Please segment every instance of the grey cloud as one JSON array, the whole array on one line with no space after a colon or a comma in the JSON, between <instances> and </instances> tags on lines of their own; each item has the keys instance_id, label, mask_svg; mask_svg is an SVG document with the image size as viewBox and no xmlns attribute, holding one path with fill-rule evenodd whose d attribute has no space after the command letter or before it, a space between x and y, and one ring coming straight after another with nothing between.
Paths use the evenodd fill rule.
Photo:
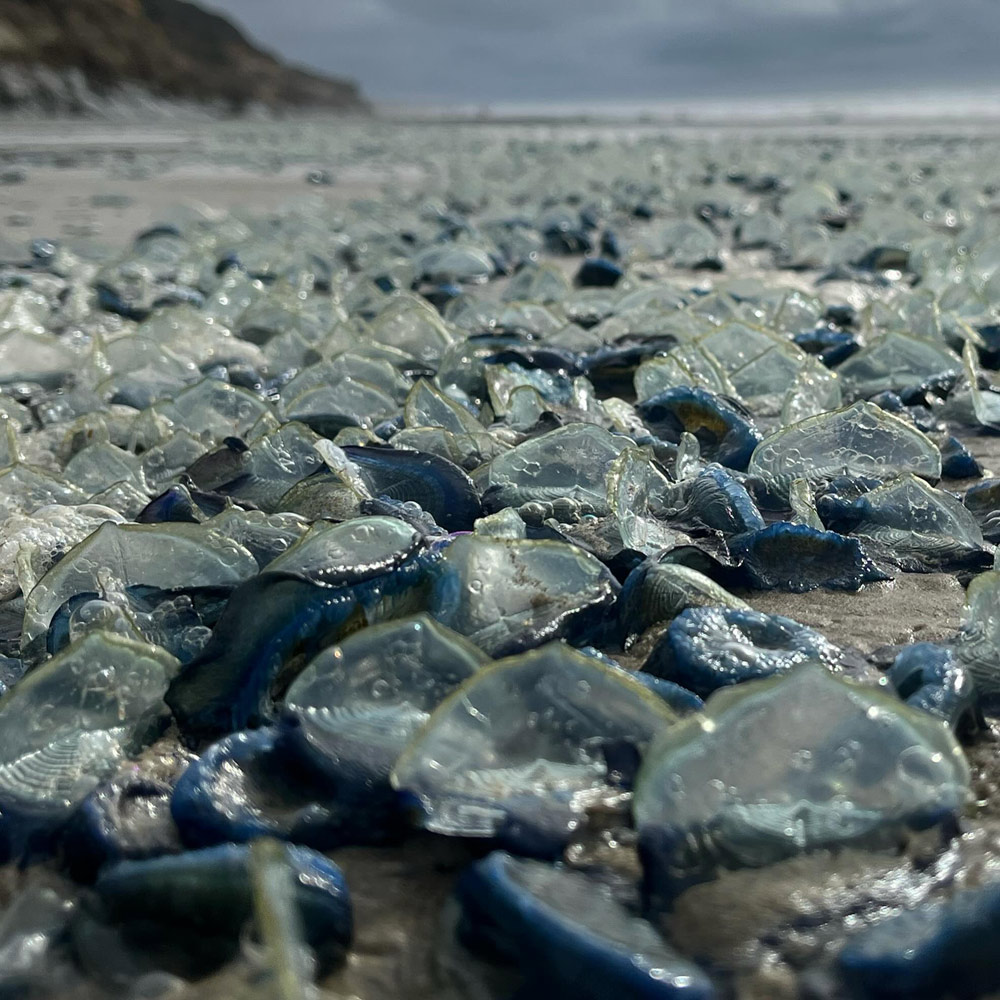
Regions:
<instances>
[{"instance_id":1,"label":"grey cloud","mask_svg":"<svg viewBox=\"0 0 1000 1000\"><path fill-rule=\"evenodd\" d=\"M665 81L681 87L681 77L715 93L737 92L854 91L871 88L902 89L991 82L997 84L992 53L1000 24L1000 9L997 5L975 2L939 7L927 2L851 11L849 15L830 14L820 18L792 13L781 19L734 17L725 30L678 33L653 46L650 55L660 59Z\"/></svg>"},{"instance_id":2,"label":"grey cloud","mask_svg":"<svg viewBox=\"0 0 1000 1000\"><path fill-rule=\"evenodd\" d=\"M615 101L842 91L973 86L1000 89L994 49L1000 33L1000 4L995 0L637 0L283 0L214 0L212 6L227 11L266 45L297 61L357 78L372 97L393 101Z\"/></svg>"}]
</instances>

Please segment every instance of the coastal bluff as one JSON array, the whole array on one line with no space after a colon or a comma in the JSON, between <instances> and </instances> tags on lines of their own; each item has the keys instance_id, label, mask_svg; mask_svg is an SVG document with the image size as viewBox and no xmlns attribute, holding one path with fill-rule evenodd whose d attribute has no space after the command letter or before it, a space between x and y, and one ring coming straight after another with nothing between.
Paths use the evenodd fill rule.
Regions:
<instances>
[{"instance_id":1,"label":"coastal bluff","mask_svg":"<svg viewBox=\"0 0 1000 1000\"><path fill-rule=\"evenodd\" d=\"M164 109L187 103L230 114L257 108L279 111L292 109L366 113L369 107L354 82L290 66L258 46L227 18L184 0L0 0L0 109L57 115L99 113L117 108Z\"/></svg>"}]
</instances>

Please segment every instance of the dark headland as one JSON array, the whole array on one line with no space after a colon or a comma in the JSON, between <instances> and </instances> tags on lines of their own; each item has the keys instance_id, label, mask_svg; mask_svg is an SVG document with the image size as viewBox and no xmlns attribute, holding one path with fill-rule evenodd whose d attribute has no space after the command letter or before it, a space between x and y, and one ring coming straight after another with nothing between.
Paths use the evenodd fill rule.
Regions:
<instances>
[{"instance_id":1,"label":"dark headland","mask_svg":"<svg viewBox=\"0 0 1000 1000\"><path fill-rule=\"evenodd\" d=\"M125 107L167 108L177 103L201 105L224 113L261 108L277 111L293 109L364 113L369 109L354 81L320 75L288 64L258 47L226 18L185 0L0 0L0 108L28 113L69 114L99 114Z\"/></svg>"}]
</instances>

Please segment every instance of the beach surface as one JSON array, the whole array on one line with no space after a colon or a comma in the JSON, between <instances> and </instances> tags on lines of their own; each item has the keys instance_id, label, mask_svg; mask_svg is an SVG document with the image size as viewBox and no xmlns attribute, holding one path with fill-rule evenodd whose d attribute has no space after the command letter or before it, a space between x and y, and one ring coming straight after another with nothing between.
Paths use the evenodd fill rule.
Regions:
<instances>
[{"instance_id":1,"label":"beach surface","mask_svg":"<svg viewBox=\"0 0 1000 1000\"><path fill-rule=\"evenodd\" d=\"M108 122L9 123L0 127L0 249L9 257L25 252L33 239L58 241L95 260L116 254L141 230L192 214L262 216L289 204L315 199L330 207L379 198L383 190L415 191L435 165L417 156L410 162L391 161L379 146L391 128L421 130L422 124L311 122L195 122L120 128ZM358 941L346 967L325 984L339 996L378 1000L404 996L420 1000L500 996L508 983L451 942L454 916L448 899L455 875L476 852L468 846L420 837L399 849L347 848L330 855L342 866L354 892ZM948 638L959 625L964 598L961 580L946 574L904 574L893 582L871 585L860 592L760 593L745 595L756 610L785 615L822 631L830 640L868 654L884 646ZM425 127L449 130L511 130L541 139L562 128L585 138L590 130L624 137L660 127L669 141L696 140L724 129L716 123L702 131L695 123L667 127L641 123L570 124L492 123ZM768 269L757 254L749 253L729 259L725 275L764 276L781 283L810 289L814 273ZM765 967L749 974L742 995L777 1000L791 992L794 982ZM990 730L977 745L975 763L981 788L996 786L998 731ZM964 440L988 471L1000 472L1000 438L976 436ZM836 132L843 124L797 124L797 134ZM712 276L662 269L663 277L682 277L710 285ZM8 870L5 881L8 891L36 875ZM176 761L177 747L162 742L152 749L165 761ZM634 853L625 845L618 863L625 869L635 864ZM365 162L354 162L351 150L366 142ZM925 127L908 121L893 126L905 132ZM697 927L690 932L690 947L699 946ZM857 127L873 131L879 125L866 122ZM205 997L220 985L205 983ZM702 909L703 926L713 925Z\"/></svg>"}]
</instances>

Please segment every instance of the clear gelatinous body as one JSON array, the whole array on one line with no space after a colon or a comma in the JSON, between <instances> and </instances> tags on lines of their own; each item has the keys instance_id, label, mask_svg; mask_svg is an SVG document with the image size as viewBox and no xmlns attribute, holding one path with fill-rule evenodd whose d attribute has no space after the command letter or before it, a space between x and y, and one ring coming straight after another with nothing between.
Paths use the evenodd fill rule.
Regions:
<instances>
[{"instance_id":1,"label":"clear gelatinous body","mask_svg":"<svg viewBox=\"0 0 1000 1000\"><path fill-rule=\"evenodd\" d=\"M779 481L803 478L814 480L842 475L886 477L910 472L935 482L941 476L941 456L937 446L910 424L870 403L860 402L843 409L810 417L771 435L757 446L749 463L748 474Z\"/></svg>"},{"instance_id":2,"label":"clear gelatinous body","mask_svg":"<svg viewBox=\"0 0 1000 1000\"><path fill-rule=\"evenodd\" d=\"M961 748L941 721L888 695L841 680L820 665L806 663L783 676L723 689L709 698L704 715L692 717L664 733L650 751L637 780L634 808L647 879L654 894L667 897L687 883L712 877L718 867L760 866L802 852L845 844L891 844L904 827L924 828L954 816L966 803L970 772Z\"/></svg>"},{"instance_id":3,"label":"clear gelatinous body","mask_svg":"<svg viewBox=\"0 0 1000 1000\"><path fill-rule=\"evenodd\" d=\"M672 724L677 716L661 701L628 676L556 642L479 671L442 703L403 753L393 771L392 782L421 808L423 827L442 834L496 838L530 852L556 849L585 821L587 809L615 795L616 778L611 750L625 742L640 752L656 734Z\"/></svg>"}]
</instances>

